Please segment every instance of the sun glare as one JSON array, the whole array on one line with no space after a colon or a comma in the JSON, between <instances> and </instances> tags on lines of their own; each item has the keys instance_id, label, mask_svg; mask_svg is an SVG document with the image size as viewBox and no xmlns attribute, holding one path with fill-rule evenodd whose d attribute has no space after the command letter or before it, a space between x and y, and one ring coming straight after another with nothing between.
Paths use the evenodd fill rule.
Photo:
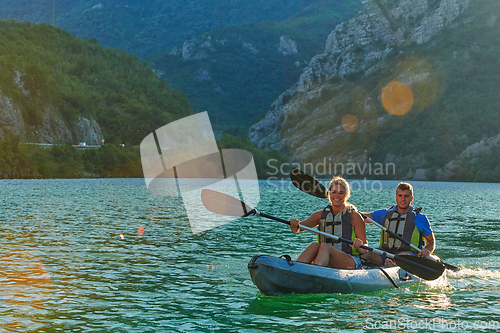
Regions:
<instances>
[{"instance_id":1,"label":"sun glare","mask_svg":"<svg viewBox=\"0 0 500 333\"><path fill-rule=\"evenodd\" d=\"M359 123L358 119L355 115L349 114L348 114L344 116L342 120L342 125L345 131L350 132L354 132L358 127Z\"/></svg>"},{"instance_id":2,"label":"sun glare","mask_svg":"<svg viewBox=\"0 0 500 333\"><path fill-rule=\"evenodd\" d=\"M404 83L399 81L393 81L386 85L382 92L381 99L384 109L388 112L393 115L401 116L406 114L412 108L414 100L414 96L412 91L410 87Z\"/></svg>"},{"instance_id":3,"label":"sun glare","mask_svg":"<svg viewBox=\"0 0 500 333\"><path fill-rule=\"evenodd\" d=\"M5 316L0 321L0 330L5 329L8 331L27 331L29 327L35 327L38 325L35 313L39 313L36 309L41 309L48 299L51 285L51 279L49 274L41 261L26 251L20 250L8 250L0 254L0 305L10 310L4 312Z\"/></svg>"}]
</instances>

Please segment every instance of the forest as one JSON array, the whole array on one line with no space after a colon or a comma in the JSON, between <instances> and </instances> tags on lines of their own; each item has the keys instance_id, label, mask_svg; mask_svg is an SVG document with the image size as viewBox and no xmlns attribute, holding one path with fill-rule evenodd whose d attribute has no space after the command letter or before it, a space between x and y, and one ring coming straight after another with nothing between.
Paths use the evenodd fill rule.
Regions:
<instances>
[{"instance_id":1,"label":"forest","mask_svg":"<svg viewBox=\"0 0 500 333\"><path fill-rule=\"evenodd\" d=\"M49 146L36 145L23 142L16 136L10 136L0 139L0 179L21 179L42 178L46 179L57 178L142 178L143 174L139 146L107 143L97 148L79 148L66 142ZM218 141L219 148L244 149L252 153L259 178L265 178L270 169L267 162L270 158L281 163L287 160L287 156L275 151L264 151L257 148L242 136L237 137L227 134Z\"/></svg>"},{"instance_id":2,"label":"forest","mask_svg":"<svg viewBox=\"0 0 500 333\"><path fill-rule=\"evenodd\" d=\"M77 149L71 142L55 142L52 147L31 145L30 131L25 139L9 134L12 124L0 123L0 128L6 134L0 141L1 178L69 178L92 177L142 177L142 167L140 161L139 145L144 137L163 125L194 113L186 96L174 89L156 75L148 63L122 50L104 48L94 39L87 40L76 37L61 29L44 24L38 25L13 21L0 21L0 93L11 101L21 113L27 128L36 130L43 121L44 110L49 109L70 125L80 116L92 117L99 123L106 143L98 148ZM221 142L221 147L248 149L254 153L261 173L265 174L266 160L275 153L259 151L243 137L227 135Z\"/></svg>"},{"instance_id":3,"label":"forest","mask_svg":"<svg viewBox=\"0 0 500 333\"><path fill-rule=\"evenodd\" d=\"M92 117L98 122L107 143L138 145L146 135L157 128L158 124L165 124L193 113L188 99L157 76L147 62L140 61L138 57L118 49L105 49L94 39L87 40L76 37L61 29L44 24L38 25L13 21L0 21L0 90L3 96L9 97L20 111L26 124L35 129L40 126L45 110L49 109L71 126L79 116ZM5 124L0 124L8 133L9 129Z\"/></svg>"},{"instance_id":4,"label":"forest","mask_svg":"<svg viewBox=\"0 0 500 333\"><path fill-rule=\"evenodd\" d=\"M226 147L247 149L253 153L261 177L266 177L266 160L278 156L280 160L290 162L288 155L257 150L244 135L246 123L252 123L278 94L291 85L300 71L293 63L302 60L293 55L285 61L277 61L266 39L273 40L282 35L294 34L298 45L320 45L319 40L309 39L293 29L309 22L311 15L297 21L269 22L222 28L209 34L215 38L238 36L260 50L263 58L251 58L247 52L236 44L239 38L228 40L228 53L221 52L198 63L180 60L165 53L153 58L155 62L166 61L162 68L176 84L194 93L189 97L170 86L167 80L160 78L148 62L117 48L105 48L94 38L82 39L51 25L4 20L0 21L0 90L19 110L28 128L36 129L43 120L44 110L49 109L70 125L80 116L92 117L100 124L106 143L100 148L84 150L73 147L71 143L60 143L48 149L30 145L30 137L22 138L6 134L0 141L2 178L103 177L142 176L138 146L144 137L158 127L199 111L201 103L212 112L218 135L220 148ZM399 159L397 179L403 177L409 169L424 168L429 180L436 180L447 163L457 158L466 147L497 135L500 122L498 87L500 83L497 73L500 63L500 36L492 13L500 11L498 1L484 1L485 6L473 7L428 42L420 45L412 43L395 48L382 66L368 75L357 73L345 79L353 86L359 87L376 102L384 82L394 76L393 68L414 59L429 65L437 81L430 103L417 98L415 107L404 117L395 117L371 132L346 134L343 140L353 147L360 142L370 141L369 159L382 163L389 154L411 154L419 157L419 162ZM495 146L489 152L459 161L459 167L450 180L463 181L500 181L500 150ZM218 99L211 99L196 90L208 82L193 82L188 74L201 64L207 68L226 94ZM0 129L4 133L9 133L9 125L2 121ZM375 119L386 113L379 105ZM246 93L237 95L237 86L243 86ZM245 71L257 70L253 77Z\"/></svg>"}]
</instances>

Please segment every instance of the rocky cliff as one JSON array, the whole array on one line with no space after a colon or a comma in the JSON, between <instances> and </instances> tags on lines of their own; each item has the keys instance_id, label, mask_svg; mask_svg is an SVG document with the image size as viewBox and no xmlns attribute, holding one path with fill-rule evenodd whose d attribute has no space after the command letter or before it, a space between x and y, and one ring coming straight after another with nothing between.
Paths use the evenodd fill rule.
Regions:
<instances>
[{"instance_id":1,"label":"rocky cliff","mask_svg":"<svg viewBox=\"0 0 500 333\"><path fill-rule=\"evenodd\" d=\"M437 75L424 59L411 57L391 63L402 47L429 42L435 35L454 22L457 17L468 8L471 0L364 0L364 9L358 16L337 26L329 36L323 53L313 57L296 84L277 99L265 117L251 127L248 134L251 141L261 148L288 151L298 160L312 162L326 158L354 162L366 161L377 136L377 129L385 126L392 121L389 114L381 115L375 111L380 108L380 97L375 97L361 86L353 84L352 78L367 77L384 71L384 78L378 77L380 91L391 81L402 82L413 90L414 95L413 108L424 108L437 92L427 88L419 94L419 86L433 87ZM346 132L354 132L346 139Z\"/></svg>"},{"instance_id":2,"label":"rocky cliff","mask_svg":"<svg viewBox=\"0 0 500 333\"><path fill-rule=\"evenodd\" d=\"M90 145L100 145L103 137L99 124L91 117L86 118L81 116L78 117L74 124L67 124L63 119L48 108L43 113L43 122L37 126L33 126L29 125L25 122L21 112L10 98L6 97L0 91L0 138L10 135L15 135L25 142L38 143L52 143L69 142L75 144L81 142L85 142Z\"/></svg>"},{"instance_id":3,"label":"rocky cliff","mask_svg":"<svg viewBox=\"0 0 500 333\"><path fill-rule=\"evenodd\" d=\"M484 139L469 146L460 153L457 157L446 164L444 168L437 170L436 179L441 180L458 179L457 175L463 170L472 166L479 167L480 170L484 165L484 158L493 155L498 158L498 154L500 151L500 134L496 136ZM467 180L484 181L500 181L500 179L496 179L500 173L500 167L498 163L493 163L493 166L490 170L486 169L488 174L486 177L482 178L482 176L477 174L475 179L472 178Z\"/></svg>"}]
</instances>

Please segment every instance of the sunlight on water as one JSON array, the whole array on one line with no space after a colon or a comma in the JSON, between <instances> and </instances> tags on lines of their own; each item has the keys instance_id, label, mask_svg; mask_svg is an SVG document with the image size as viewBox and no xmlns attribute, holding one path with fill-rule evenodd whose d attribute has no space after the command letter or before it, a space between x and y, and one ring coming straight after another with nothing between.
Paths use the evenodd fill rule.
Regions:
<instances>
[{"instance_id":1,"label":"sunlight on water","mask_svg":"<svg viewBox=\"0 0 500 333\"><path fill-rule=\"evenodd\" d=\"M478 268L474 269L464 268L456 272L449 272L448 275L451 279L463 279L472 278L491 279L500 281L500 271L496 270L490 271L492 270L487 270Z\"/></svg>"},{"instance_id":2,"label":"sunlight on water","mask_svg":"<svg viewBox=\"0 0 500 333\"><path fill-rule=\"evenodd\" d=\"M36 313L40 311L50 296L51 279L42 262L34 256L30 254L28 250L19 250L7 250L0 254L0 310L3 308L1 312L5 314L0 321L0 329L11 330L19 330L23 331L32 327L36 327L40 326L35 315L31 317L31 313Z\"/></svg>"},{"instance_id":3,"label":"sunlight on water","mask_svg":"<svg viewBox=\"0 0 500 333\"><path fill-rule=\"evenodd\" d=\"M445 274L444 274L439 278L435 280L431 281L423 281L426 285L428 289L445 290L454 288L453 287L448 280L449 271L445 271Z\"/></svg>"}]
</instances>

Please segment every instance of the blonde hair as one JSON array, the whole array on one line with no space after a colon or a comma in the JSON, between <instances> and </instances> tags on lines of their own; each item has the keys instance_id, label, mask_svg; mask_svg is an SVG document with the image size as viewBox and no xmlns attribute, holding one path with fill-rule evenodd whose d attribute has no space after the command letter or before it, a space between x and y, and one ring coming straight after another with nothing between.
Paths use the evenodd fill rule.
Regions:
<instances>
[{"instance_id":1,"label":"blonde hair","mask_svg":"<svg viewBox=\"0 0 500 333\"><path fill-rule=\"evenodd\" d=\"M343 177L339 176L334 176L330 182L327 191L327 195L329 200L330 200L330 196L329 194L333 185L338 185L343 187L346 191L345 199L346 209L351 209L349 210L356 209L354 205L346 201L350 198L351 194L351 188L348 182Z\"/></svg>"}]
</instances>

